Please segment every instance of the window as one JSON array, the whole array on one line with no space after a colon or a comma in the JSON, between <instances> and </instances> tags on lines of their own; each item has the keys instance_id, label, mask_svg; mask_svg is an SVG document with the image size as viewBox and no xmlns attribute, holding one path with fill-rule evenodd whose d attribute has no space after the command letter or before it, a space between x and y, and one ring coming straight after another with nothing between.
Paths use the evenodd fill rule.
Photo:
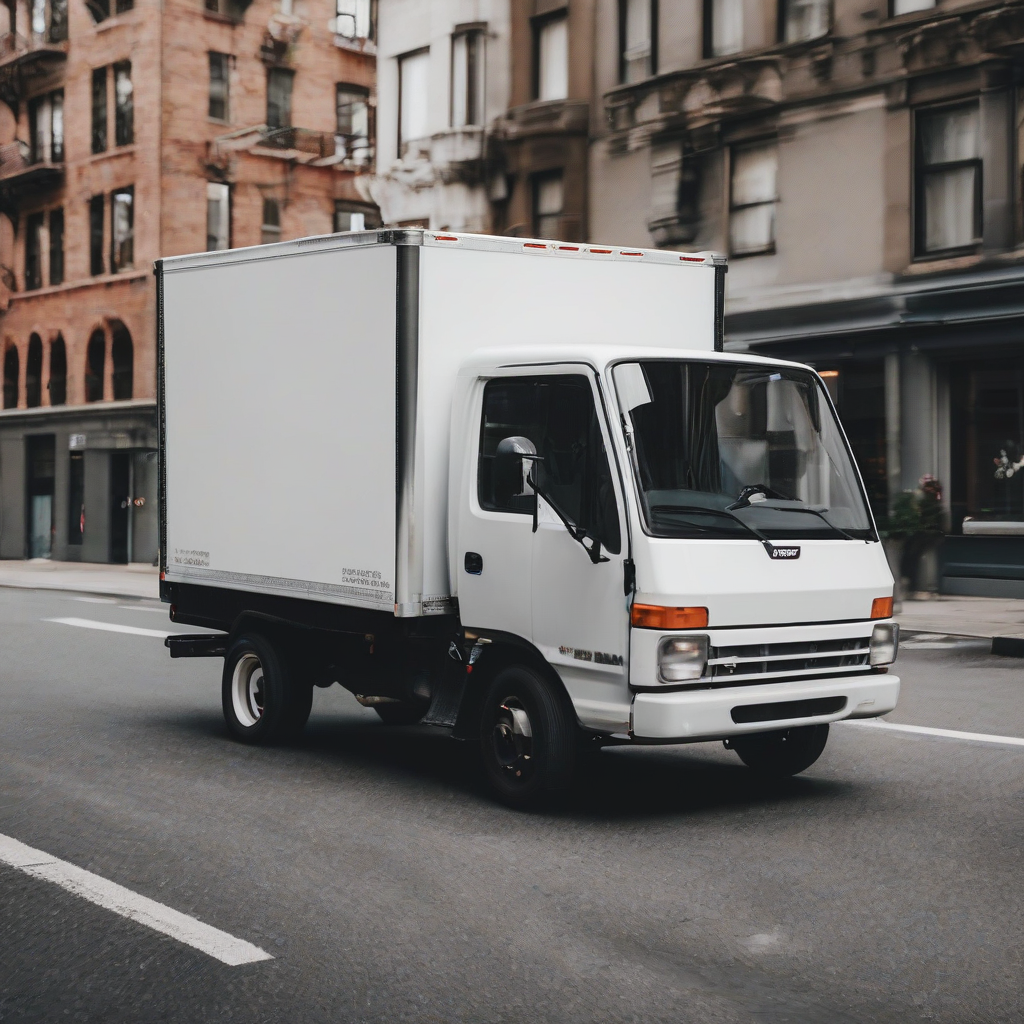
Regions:
<instances>
[{"instance_id":1,"label":"window","mask_svg":"<svg viewBox=\"0 0 1024 1024\"><path fill-rule=\"evenodd\" d=\"M68 39L68 5L67 0L50 0L50 13L47 37L49 42L57 43Z\"/></svg>"},{"instance_id":2,"label":"window","mask_svg":"<svg viewBox=\"0 0 1024 1024\"><path fill-rule=\"evenodd\" d=\"M982 238L982 162L980 158L978 104L973 103L962 106L919 112L916 119L917 130L915 198L917 256L973 248Z\"/></svg>"},{"instance_id":3,"label":"window","mask_svg":"<svg viewBox=\"0 0 1024 1024\"><path fill-rule=\"evenodd\" d=\"M780 9L781 22L780 38L787 43L817 38L829 32L831 19L830 0L785 0Z\"/></svg>"},{"instance_id":4,"label":"window","mask_svg":"<svg viewBox=\"0 0 1024 1024\"><path fill-rule=\"evenodd\" d=\"M559 237L564 201L563 177L561 171L537 176L534 180L534 236L540 238L555 239Z\"/></svg>"},{"instance_id":5,"label":"window","mask_svg":"<svg viewBox=\"0 0 1024 1024\"><path fill-rule=\"evenodd\" d=\"M3 379L3 409L10 409L17 408L19 396L19 386L20 364L18 349L13 345L9 344L4 354Z\"/></svg>"},{"instance_id":6,"label":"window","mask_svg":"<svg viewBox=\"0 0 1024 1024\"><path fill-rule=\"evenodd\" d=\"M205 11L237 22L243 19L250 0L205 0Z\"/></svg>"},{"instance_id":7,"label":"window","mask_svg":"<svg viewBox=\"0 0 1024 1024\"><path fill-rule=\"evenodd\" d=\"M451 101L450 122L452 127L461 127L469 125L480 125L484 123L483 101L484 95L484 32L480 29L472 29L455 33L452 38Z\"/></svg>"},{"instance_id":8,"label":"window","mask_svg":"<svg viewBox=\"0 0 1024 1024\"><path fill-rule=\"evenodd\" d=\"M775 251L775 213L777 201L777 181L778 159L777 144L771 142L733 149L732 154L730 217L730 248L733 255L742 255Z\"/></svg>"},{"instance_id":9,"label":"window","mask_svg":"<svg viewBox=\"0 0 1024 1024\"><path fill-rule=\"evenodd\" d=\"M230 186L224 183L208 182L207 187L207 251L228 249L230 245Z\"/></svg>"},{"instance_id":10,"label":"window","mask_svg":"<svg viewBox=\"0 0 1024 1024\"><path fill-rule=\"evenodd\" d=\"M92 150L94 154L106 151L107 144L107 67L93 69L92 75L91 96L92 126L91 135Z\"/></svg>"},{"instance_id":11,"label":"window","mask_svg":"<svg viewBox=\"0 0 1024 1024\"><path fill-rule=\"evenodd\" d=\"M340 83L336 88L336 154L359 163L366 163L370 158L371 151L370 144L369 99L368 90L362 87Z\"/></svg>"},{"instance_id":12,"label":"window","mask_svg":"<svg viewBox=\"0 0 1024 1024\"><path fill-rule=\"evenodd\" d=\"M429 78L429 50L422 50L399 59L400 91L399 134L399 155L403 157L409 143L426 137L429 132L428 96Z\"/></svg>"},{"instance_id":13,"label":"window","mask_svg":"<svg viewBox=\"0 0 1024 1024\"><path fill-rule=\"evenodd\" d=\"M704 0L704 49L705 57L723 56L740 52L743 48L743 0Z\"/></svg>"},{"instance_id":14,"label":"window","mask_svg":"<svg viewBox=\"0 0 1024 1024\"><path fill-rule=\"evenodd\" d=\"M42 390L42 378L43 358L42 341L38 334L34 333L30 335L26 363L26 407L34 408L41 406Z\"/></svg>"},{"instance_id":15,"label":"window","mask_svg":"<svg viewBox=\"0 0 1024 1024\"><path fill-rule=\"evenodd\" d=\"M535 77L534 86L535 98L539 100L556 100L568 98L568 18L564 11L557 15L534 21L534 53Z\"/></svg>"},{"instance_id":16,"label":"window","mask_svg":"<svg viewBox=\"0 0 1024 1024\"><path fill-rule=\"evenodd\" d=\"M630 83L640 81L656 72L656 32L658 20L658 0L619 0L619 28L620 50L619 76L622 83Z\"/></svg>"},{"instance_id":17,"label":"window","mask_svg":"<svg viewBox=\"0 0 1024 1024\"><path fill-rule=\"evenodd\" d=\"M266 244L281 240L280 204L278 200L273 198L264 198L262 204L262 214L261 243Z\"/></svg>"},{"instance_id":18,"label":"window","mask_svg":"<svg viewBox=\"0 0 1024 1024\"><path fill-rule=\"evenodd\" d=\"M44 96L36 97L29 101L28 109L29 117L30 151L29 159L33 163L45 162L60 163L64 158L63 90L58 90Z\"/></svg>"},{"instance_id":19,"label":"window","mask_svg":"<svg viewBox=\"0 0 1024 1024\"><path fill-rule=\"evenodd\" d=\"M28 215L26 219L25 252L25 290L32 290L42 287L43 281L42 263L43 243L42 237L45 215L42 211Z\"/></svg>"},{"instance_id":20,"label":"window","mask_svg":"<svg viewBox=\"0 0 1024 1024\"><path fill-rule=\"evenodd\" d=\"M111 16L111 0L86 0L86 4L95 22L99 23ZM134 0L115 0L113 13L120 14L133 10Z\"/></svg>"},{"instance_id":21,"label":"window","mask_svg":"<svg viewBox=\"0 0 1024 1024\"><path fill-rule=\"evenodd\" d=\"M291 127L291 105L292 97L293 71L282 68L272 68L268 70L267 89L267 125L272 128Z\"/></svg>"},{"instance_id":22,"label":"window","mask_svg":"<svg viewBox=\"0 0 1024 1024\"><path fill-rule=\"evenodd\" d=\"M71 451L69 455L69 477L68 522L67 537L69 545L81 546L83 540L85 521L84 486L84 451Z\"/></svg>"},{"instance_id":23,"label":"window","mask_svg":"<svg viewBox=\"0 0 1024 1024\"><path fill-rule=\"evenodd\" d=\"M373 209L345 200L336 200L335 205L333 223L335 232L352 231L359 231L378 228L382 225L378 213Z\"/></svg>"},{"instance_id":24,"label":"window","mask_svg":"<svg viewBox=\"0 0 1024 1024\"><path fill-rule=\"evenodd\" d=\"M110 268L112 274L132 267L134 258L134 214L133 209L134 189L130 186L111 193L111 249Z\"/></svg>"},{"instance_id":25,"label":"window","mask_svg":"<svg viewBox=\"0 0 1024 1024\"><path fill-rule=\"evenodd\" d=\"M899 16L905 14L934 8L936 5L936 0L892 0L892 16Z\"/></svg>"},{"instance_id":26,"label":"window","mask_svg":"<svg viewBox=\"0 0 1024 1024\"><path fill-rule=\"evenodd\" d=\"M87 350L85 382L85 402L103 401L106 339L102 329L95 329L90 337Z\"/></svg>"},{"instance_id":27,"label":"window","mask_svg":"<svg viewBox=\"0 0 1024 1024\"><path fill-rule=\"evenodd\" d=\"M226 122L230 121L229 92L229 79L230 59L228 54L209 52L209 91L208 116L212 119Z\"/></svg>"},{"instance_id":28,"label":"window","mask_svg":"<svg viewBox=\"0 0 1024 1024\"><path fill-rule=\"evenodd\" d=\"M133 396L133 345L130 333L124 325L118 322L113 326L111 346L113 401L130 400Z\"/></svg>"},{"instance_id":29,"label":"window","mask_svg":"<svg viewBox=\"0 0 1024 1024\"><path fill-rule=\"evenodd\" d=\"M49 282L51 286L63 283L64 277L64 212L63 207L49 211Z\"/></svg>"},{"instance_id":30,"label":"window","mask_svg":"<svg viewBox=\"0 0 1024 1024\"><path fill-rule=\"evenodd\" d=\"M547 502L564 518L613 553L620 551L620 531L610 471L589 381L583 376L570 375L492 380L485 388L478 467L478 502L483 509L531 515L536 500L533 479ZM531 448L542 459L495 462L500 442L514 436L523 448Z\"/></svg>"},{"instance_id":31,"label":"window","mask_svg":"<svg viewBox=\"0 0 1024 1024\"><path fill-rule=\"evenodd\" d=\"M104 273L104 198L101 194L91 198L89 204L90 258L90 273L95 276Z\"/></svg>"},{"instance_id":32,"label":"window","mask_svg":"<svg viewBox=\"0 0 1024 1024\"><path fill-rule=\"evenodd\" d=\"M133 109L133 88L131 74L131 64L129 60L113 65L114 77L115 109L115 144L119 146L130 145L134 140Z\"/></svg>"},{"instance_id":33,"label":"window","mask_svg":"<svg viewBox=\"0 0 1024 1024\"><path fill-rule=\"evenodd\" d=\"M52 407L65 404L66 400L67 368L66 347L62 335L58 334L51 344L50 351L50 361L49 380L47 386L50 394L49 403Z\"/></svg>"},{"instance_id":34,"label":"window","mask_svg":"<svg viewBox=\"0 0 1024 1024\"><path fill-rule=\"evenodd\" d=\"M372 13L371 0L337 0L335 30L336 34L346 39L356 40L372 38Z\"/></svg>"}]
</instances>

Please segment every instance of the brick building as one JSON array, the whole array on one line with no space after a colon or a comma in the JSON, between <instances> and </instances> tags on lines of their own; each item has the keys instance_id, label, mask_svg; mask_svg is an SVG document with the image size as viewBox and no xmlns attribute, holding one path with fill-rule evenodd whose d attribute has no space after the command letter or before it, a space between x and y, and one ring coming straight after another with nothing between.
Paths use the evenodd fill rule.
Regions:
<instances>
[{"instance_id":1,"label":"brick building","mask_svg":"<svg viewBox=\"0 0 1024 1024\"><path fill-rule=\"evenodd\" d=\"M244 245L373 225L376 211L361 183L372 164L374 58L372 0L4 0L0 10L0 367L3 377L3 408L0 412L0 558L46 557L92 561L152 561L157 555L155 293L152 263L158 256Z\"/></svg>"}]
</instances>

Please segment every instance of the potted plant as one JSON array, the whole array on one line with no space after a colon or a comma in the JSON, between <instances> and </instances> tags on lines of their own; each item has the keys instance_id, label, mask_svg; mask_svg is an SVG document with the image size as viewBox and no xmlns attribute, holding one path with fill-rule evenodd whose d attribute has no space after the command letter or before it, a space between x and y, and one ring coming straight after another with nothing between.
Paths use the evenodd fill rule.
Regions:
<instances>
[{"instance_id":1,"label":"potted plant","mask_svg":"<svg viewBox=\"0 0 1024 1024\"><path fill-rule=\"evenodd\" d=\"M937 549L945 531L945 512L942 505L942 490L940 482L929 473L921 478L917 490L905 491L895 497L890 514L881 524L881 533L887 556L895 581L894 597L897 605L901 605L907 580L912 591L938 590Z\"/></svg>"}]
</instances>

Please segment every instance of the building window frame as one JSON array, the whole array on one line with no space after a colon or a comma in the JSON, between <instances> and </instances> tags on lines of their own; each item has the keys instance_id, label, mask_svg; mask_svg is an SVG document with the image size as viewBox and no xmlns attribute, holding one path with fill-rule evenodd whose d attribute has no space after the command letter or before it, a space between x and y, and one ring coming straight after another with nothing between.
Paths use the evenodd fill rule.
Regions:
<instances>
[{"instance_id":1,"label":"building window frame","mask_svg":"<svg viewBox=\"0 0 1024 1024\"><path fill-rule=\"evenodd\" d=\"M55 207L48 212L49 250L48 282L52 287L64 283L64 244L65 220L63 207Z\"/></svg>"},{"instance_id":2,"label":"building window frame","mask_svg":"<svg viewBox=\"0 0 1024 1024\"><path fill-rule=\"evenodd\" d=\"M531 175L531 228L534 237L552 240L559 240L561 233L561 222L565 215L565 169L551 169ZM560 201L556 210L552 201L556 192ZM552 207L545 209L541 206Z\"/></svg>"},{"instance_id":3,"label":"building window frame","mask_svg":"<svg viewBox=\"0 0 1024 1024\"><path fill-rule=\"evenodd\" d=\"M207 206L207 230L206 251L221 251L231 248L232 197L230 184L222 182L207 182L206 192Z\"/></svg>"},{"instance_id":4,"label":"building window frame","mask_svg":"<svg viewBox=\"0 0 1024 1024\"><path fill-rule=\"evenodd\" d=\"M134 108L132 74L132 65L129 59L112 64L112 75L114 86L115 124L115 148L129 145L134 142Z\"/></svg>"},{"instance_id":5,"label":"building window frame","mask_svg":"<svg viewBox=\"0 0 1024 1024\"><path fill-rule=\"evenodd\" d=\"M334 34L342 39L353 41L374 40L375 20L374 0L336 0L335 9Z\"/></svg>"},{"instance_id":6,"label":"building window frame","mask_svg":"<svg viewBox=\"0 0 1024 1024\"><path fill-rule=\"evenodd\" d=\"M208 102L208 118L223 123L230 123L230 76L233 60L232 55L209 50L208 55L209 87Z\"/></svg>"},{"instance_id":7,"label":"building window frame","mask_svg":"<svg viewBox=\"0 0 1024 1024\"><path fill-rule=\"evenodd\" d=\"M28 102L29 126L29 160L32 164L41 163L59 164L64 162L64 92L62 88L31 98Z\"/></svg>"},{"instance_id":8,"label":"building window frame","mask_svg":"<svg viewBox=\"0 0 1024 1024\"><path fill-rule=\"evenodd\" d=\"M27 214L25 220L25 244L24 287L25 291L32 291L43 287L44 279L43 254L45 249L44 236L46 217L45 211L40 210Z\"/></svg>"},{"instance_id":9,"label":"building window frame","mask_svg":"<svg viewBox=\"0 0 1024 1024\"><path fill-rule=\"evenodd\" d=\"M373 110L370 100L370 91L367 87L350 83L336 83L335 96L336 130L336 154L361 165L369 163L373 155L372 139L374 135Z\"/></svg>"},{"instance_id":10,"label":"building window frame","mask_svg":"<svg viewBox=\"0 0 1024 1024\"><path fill-rule=\"evenodd\" d=\"M108 144L108 66L93 68L91 80L91 151L94 155L107 151Z\"/></svg>"},{"instance_id":11,"label":"building window frame","mask_svg":"<svg viewBox=\"0 0 1024 1024\"><path fill-rule=\"evenodd\" d=\"M292 127L293 96L295 72L291 68L271 67L267 69L266 90L266 125L272 129Z\"/></svg>"},{"instance_id":12,"label":"building window frame","mask_svg":"<svg viewBox=\"0 0 1024 1024\"><path fill-rule=\"evenodd\" d=\"M262 199L261 244L270 244L280 241L282 237L281 216L281 202L275 197L265 195Z\"/></svg>"},{"instance_id":13,"label":"building window frame","mask_svg":"<svg viewBox=\"0 0 1024 1024\"><path fill-rule=\"evenodd\" d=\"M477 127L485 123L485 103L486 25L482 23L456 26L451 37L451 47L449 103L449 123L452 128Z\"/></svg>"},{"instance_id":14,"label":"building window frame","mask_svg":"<svg viewBox=\"0 0 1024 1024\"><path fill-rule=\"evenodd\" d=\"M895 18L920 13L936 9L939 5L939 0L889 0L889 18Z\"/></svg>"},{"instance_id":15,"label":"building window frame","mask_svg":"<svg viewBox=\"0 0 1024 1024\"><path fill-rule=\"evenodd\" d=\"M777 37L780 44L793 44L823 38L831 33L834 22L834 6L832 0L779 0L777 11L778 18ZM801 31L795 13L800 7L806 12L813 12L810 17L823 15L822 22L806 31Z\"/></svg>"},{"instance_id":16,"label":"building window frame","mask_svg":"<svg viewBox=\"0 0 1024 1024\"><path fill-rule=\"evenodd\" d=\"M983 185L984 169L981 151L980 106L978 99L969 100L916 109L913 113L913 246L915 260L927 260L976 253L981 246L983 227ZM973 222L972 240L961 244L930 248L928 244L928 212L926 179L933 176L944 175L948 176L967 169L973 170L974 175L971 213ZM976 114L976 156L927 163L924 151L924 123L927 118L951 114L972 109Z\"/></svg>"},{"instance_id":17,"label":"building window frame","mask_svg":"<svg viewBox=\"0 0 1024 1024\"><path fill-rule=\"evenodd\" d=\"M429 135L429 103L426 95L423 96L423 109L416 111L425 115L424 131L416 132L406 125L409 105L405 97L408 71L412 61L423 60L426 73L427 84L429 85L430 69L430 47L424 47L399 55L397 59L398 64L399 96L397 125L398 131L398 157L403 158L409 145L424 138Z\"/></svg>"},{"instance_id":18,"label":"building window frame","mask_svg":"<svg viewBox=\"0 0 1024 1024\"><path fill-rule=\"evenodd\" d=\"M565 101L569 95L570 44L569 37L569 15L568 8L564 7L546 14L535 17L531 20L532 40L532 74L531 91L534 102ZM550 83L546 82L545 63L545 38L551 42L551 37L545 35L558 25L564 26L564 66L558 70L557 88L553 77Z\"/></svg>"},{"instance_id":19,"label":"building window frame","mask_svg":"<svg viewBox=\"0 0 1024 1024\"><path fill-rule=\"evenodd\" d=\"M110 273L116 273L134 268L134 186L130 185L113 190L110 195L111 230L110 261Z\"/></svg>"},{"instance_id":20,"label":"building window frame","mask_svg":"<svg viewBox=\"0 0 1024 1024\"><path fill-rule=\"evenodd\" d=\"M103 275L105 268L104 256L105 220L105 195L99 194L91 197L88 204L89 209L90 273L93 276Z\"/></svg>"},{"instance_id":21,"label":"building window frame","mask_svg":"<svg viewBox=\"0 0 1024 1024\"><path fill-rule=\"evenodd\" d=\"M772 254L776 253L776 215L780 201L778 185L778 140L770 137L736 144L730 147L728 165L729 224L728 228L730 257L738 258ZM774 159L772 196L765 194L752 198L745 196L737 197L736 172L740 157L758 150L773 151ZM770 207L770 225L763 242L757 245L737 246L734 231L738 215Z\"/></svg>"},{"instance_id":22,"label":"building window frame","mask_svg":"<svg viewBox=\"0 0 1024 1024\"><path fill-rule=\"evenodd\" d=\"M705 59L713 59L730 56L742 52L744 48L745 29L744 6L743 0L703 0L703 18L702 23L703 45L703 55ZM733 34L721 38L722 26L726 23L725 12L732 18L729 24Z\"/></svg>"},{"instance_id":23,"label":"building window frame","mask_svg":"<svg viewBox=\"0 0 1024 1024\"><path fill-rule=\"evenodd\" d=\"M632 84L657 74L658 62L659 0L618 0L618 72L620 84ZM634 4L646 6L648 13L648 38L646 42L646 52L641 52L642 43L634 43L630 46L630 17L631 9ZM646 69L639 77L633 78L630 74L630 67L641 60L647 60Z\"/></svg>"}]
</instances>

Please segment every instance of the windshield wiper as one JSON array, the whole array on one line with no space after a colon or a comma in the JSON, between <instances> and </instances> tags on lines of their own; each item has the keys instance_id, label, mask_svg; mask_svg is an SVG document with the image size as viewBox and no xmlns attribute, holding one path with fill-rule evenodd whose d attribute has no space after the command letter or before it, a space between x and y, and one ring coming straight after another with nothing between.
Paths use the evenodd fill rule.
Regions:
<instances>
[{"instance_id":1,"label":"windshield wiper","mask_svg":"<svg viewBox=\"0 0 1024 1024\"><path fill-rule=\"evenodd\" d=\"M756 503L773 511L792 512L816 515L819 518L836 533L849 540L856 540L856 538L846 531L830 521L820 510L804 506L799 507L793 506L781 506L771 505L764 503Z\"/></svg>"},{"instance_id":2,"label":"windshield wiper","mask_svg":"<svg viewBox=\"0 0 1024 1024\"><path fill-rule=\"evenodd\" d=\"M770 557L773 557L774 546L767 536L729 511L688 505L656 505L650 507L650 513L667 512L684 512L705 514L727 518L735 522L761 543Z\"/></svg>"}]
</instances>

